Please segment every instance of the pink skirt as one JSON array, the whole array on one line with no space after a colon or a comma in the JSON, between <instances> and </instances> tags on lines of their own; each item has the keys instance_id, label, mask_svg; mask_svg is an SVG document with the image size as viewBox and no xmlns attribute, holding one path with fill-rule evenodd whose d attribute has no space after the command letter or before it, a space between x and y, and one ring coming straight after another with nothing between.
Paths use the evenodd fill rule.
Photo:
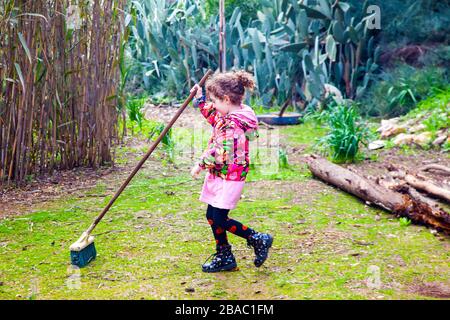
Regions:
<instances>
[{"instance_id":1,"label":"pink skirt","mask_svg":"<svg viewBox=\"0 0 450 320\"><path fill-rule=\"evenodd\" d=\"M217 208L226 209L234 209L241 197L242 192L244 185L245 181L235 181L225 180L219 177L215 176L208 172L205 177L203 186L201 194L199 200L203 202L211 205Z\"/></svg>"}]
</instances>

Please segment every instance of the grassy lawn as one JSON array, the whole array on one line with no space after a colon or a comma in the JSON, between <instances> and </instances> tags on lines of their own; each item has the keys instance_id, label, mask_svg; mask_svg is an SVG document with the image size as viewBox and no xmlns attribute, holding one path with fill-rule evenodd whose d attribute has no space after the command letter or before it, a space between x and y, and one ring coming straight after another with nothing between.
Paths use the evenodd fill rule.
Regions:
<instances>
[{"instance_id":1,"label":"grassy lawn","mask_svg":"<svg viewBox=\"0 0 450 320\"><path fill-rule=\"evenodd\" d=\"M32 208L22 216L10 217L0 221L0 298L23 299L266 299L379 299L428 298L416 290L418 285L429 283L448 283L450 276L450 248L448 239L434 236L428 229L418 226L405 226L386 212L371 208L353 197L315 180L301 163L291 163L291 167L267 176L257 169L251 172L244 191L244 198L230 215L258 230L272 233L275 239L269 260L259 270L252 265L253 253L240 238L230 235L240 270L228 273L206 274L201 272L201 264L213 252L214 241L205 218L205 205L198 200L203 179L191 180L189 174L189 162L176 168L151 159L148 167L139 174L95 230L98 258L85 268L76 271L70 266L69 247L105 205L123 178L112 176L100 181L94 189L86 190L87 197L70 197ZM305 145L307 151L314 137L323 134L323 129L305 124L280 129L290 146Z\"/></svg>"}]
</instances>

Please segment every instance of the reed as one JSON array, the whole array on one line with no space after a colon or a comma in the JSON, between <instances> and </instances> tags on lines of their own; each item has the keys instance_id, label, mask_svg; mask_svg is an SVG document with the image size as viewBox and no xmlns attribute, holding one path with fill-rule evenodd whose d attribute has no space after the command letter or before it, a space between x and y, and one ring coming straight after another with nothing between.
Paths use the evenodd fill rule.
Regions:
<instances>
[{"instance_id":1,"label":"reed","mask_svg":"<svg viewBox=\"0 0 450 320\"><path fill-rule=\"evenodd\" d=\"M69 169L79 166L100 166L112 162L112 147L117 140L117 89L120 84L120 48L125 29L123 11L125 0L71 0L38 1L24 0L0 0L0 185L23 182L30 175L50 174L56 169Z\"/></svg>"}]
</instances>

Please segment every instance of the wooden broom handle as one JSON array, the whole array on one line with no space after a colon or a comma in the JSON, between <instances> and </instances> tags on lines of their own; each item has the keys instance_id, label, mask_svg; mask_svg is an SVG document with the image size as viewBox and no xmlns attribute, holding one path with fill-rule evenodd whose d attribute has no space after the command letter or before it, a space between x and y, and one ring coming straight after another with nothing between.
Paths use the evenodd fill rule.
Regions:
<instances>
[{"instance_id":1,"label":"wooden broom handle","mask_svg":"<svg viewBox=\"0 0 450 320\"><path fill-rule=\"evenodd\" d=\"M144 156L137 165L106 206L91 225L86 232L88 236L101 220L111 207L136 174L152 153L156 148L168 131L173 125L191 101L194 97L197 91L193 91L184 102L177 112L152 145ZM206 73L203 77L198 84L202 87L212 72L209 68Z\"/></svg>"}]
</instances>

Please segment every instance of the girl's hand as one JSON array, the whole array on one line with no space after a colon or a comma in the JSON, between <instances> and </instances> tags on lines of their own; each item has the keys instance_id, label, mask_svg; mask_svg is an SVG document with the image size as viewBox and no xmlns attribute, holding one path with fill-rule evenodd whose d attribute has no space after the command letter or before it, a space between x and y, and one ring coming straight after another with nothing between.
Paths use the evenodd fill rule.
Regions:
<instances>
[{"instance_id":1,"label":"girl's hand","mask_svg":"<svg viewBox=\"0 0 450 320\"><path fill-rule=\"evenodd\" d=\"M197 163L191 170L191 176L195 179L197 179L202 169Z\"/></svg>"},{"instance_id":2,"label":"girl's hand","mask_svg":"<svg viewBox=\"0 0 450 320\"><path fill-rule=\"evenodd\" d=\"M197 84L195 84L193 88L190 90L190 94L191 93L196 91L195 99L196 97L197 99L201 97L202 97L202 88Z\"/></svg>"}]
</instances>

